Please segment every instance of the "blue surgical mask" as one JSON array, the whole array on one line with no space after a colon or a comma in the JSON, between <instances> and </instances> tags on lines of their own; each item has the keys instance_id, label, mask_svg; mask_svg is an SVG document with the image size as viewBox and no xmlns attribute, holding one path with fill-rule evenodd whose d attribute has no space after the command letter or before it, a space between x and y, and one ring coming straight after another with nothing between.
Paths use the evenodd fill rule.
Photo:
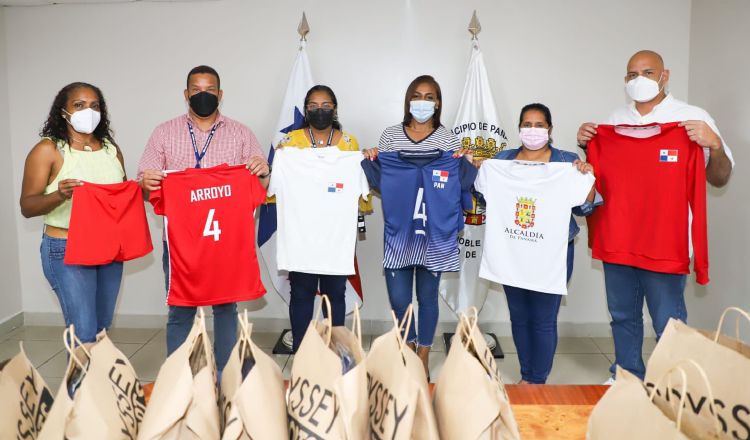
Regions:
<instances>
[{"instance_id":1,"label":"blue surgical mask","mask_svg":"<svg viewBox=\"0 0 750 440\"><path fill-rule=\"evenodd\" d=\"M420 123L424 123L430 119L431 119L434 114L435 110L435 101L418 100L414 100L410 102L410 112L416 121Z\"/></svg>"}]
</instances>

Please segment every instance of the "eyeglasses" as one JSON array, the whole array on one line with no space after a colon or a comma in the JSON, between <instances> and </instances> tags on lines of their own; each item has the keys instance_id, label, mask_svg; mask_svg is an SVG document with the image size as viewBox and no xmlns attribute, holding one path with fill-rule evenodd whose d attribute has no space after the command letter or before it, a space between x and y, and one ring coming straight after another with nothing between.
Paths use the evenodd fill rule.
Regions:
<instances>
[{"instance_id":1,"label":"eyeglasses","mask_svg":"<svg viewBox=\"0 0 750 440\"><path fill-rule=\"evenodd\" d=\"M330 110L334 109L334 105L335 104L326 102L319 105L314 103L311 103L306 106L306 110L310 111L319 109Z\"/></svg>"}]
</instances>

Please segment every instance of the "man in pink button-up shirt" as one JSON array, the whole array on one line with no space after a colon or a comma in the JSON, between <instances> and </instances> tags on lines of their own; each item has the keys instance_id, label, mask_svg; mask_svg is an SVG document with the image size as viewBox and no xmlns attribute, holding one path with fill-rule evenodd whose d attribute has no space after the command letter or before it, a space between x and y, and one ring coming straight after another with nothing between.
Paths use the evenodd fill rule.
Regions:
<instances>
[{"instance_id":1,"label":"man in pink button-up shirt","mask_svg":"<svg viewBox=\"0 0 750 440\"><path fill-rule=\"evenodd\" d=\"M166 170L181 170L195 167L208 168L223 164L235 165L246 164L249 171L257 176L264 187L268 186L270 167L253 132L246 126L221 114L217 107L223 96L218 73L209 66L197 66L189 72L184 97L189 104L188 113L158 125L151 135L139 164L138 179L146 197L150 191L159 190ZM213 305L215 343L214 347L217 369L221 372L236 341L237 328L236 303ZM167 329L167 344L168 354L174 352L185 340L192 326L196 311L196 307L169 306ZM167 290L169 277L169 253L164 242L163 266Z\"/></svg>"}]
</instances>

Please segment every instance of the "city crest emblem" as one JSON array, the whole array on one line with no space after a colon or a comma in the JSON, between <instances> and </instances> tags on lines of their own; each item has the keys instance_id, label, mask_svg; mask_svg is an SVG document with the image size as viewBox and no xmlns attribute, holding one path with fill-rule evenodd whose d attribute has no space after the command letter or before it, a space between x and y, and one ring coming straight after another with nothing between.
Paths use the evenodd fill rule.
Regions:
<instances>
[{"instance_id":1,"label":"city crest emblem","mask_svg":"<svg viewBox=\"0 0 750 440\"><path fill-rule=\"evenodd\" d=\"M536 214L535 213L536 208L534 199L526 197L518 197L516 203L515 224L523 229L526 229L534 227Z\"/></svg>"}]
</instances>

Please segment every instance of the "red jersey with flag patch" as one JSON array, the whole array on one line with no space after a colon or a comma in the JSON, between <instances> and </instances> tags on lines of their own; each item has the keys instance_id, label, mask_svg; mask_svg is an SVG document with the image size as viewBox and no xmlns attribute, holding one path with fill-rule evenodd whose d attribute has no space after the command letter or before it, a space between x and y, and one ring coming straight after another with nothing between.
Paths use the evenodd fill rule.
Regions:
<instances>
[{"instance_id":1,"label":"red jersey with flag patch","mask_svg":"<svg viewBox=\"0 0 750 440\"><path fill-rule=\"evenodd\" d=\"M704 155L701 147L689 139L685 129L675 122L643 126L623 126L601 125L597 126L597 134L588 144L587 159L593 165L597 178L595 186L605 202L587 218L589 229L589 242L593 258L610 263L632 266L657 272L683 274L689 273L690 252L689 235L694 249L694 268L699 285L709 282L706 207L706 181Z\"/></svg>"},{"instance_id":2,"label":"red jersey with flag patch","mask_svg":"<svg viewBox=\"0 0 750 440\"><path fill-rule=\"evenodd\" d=\"M247 170L244 165L184 170L166 174L160 190L152 192L149 199L157 214L163 215L169 254L170 274L167 304L179 306L197 306L222 304L255 299L263 295L266 291L261 281L255 247L254 209L265 200L266 192L256 177Z\"/></svg>"}]
</instances>

